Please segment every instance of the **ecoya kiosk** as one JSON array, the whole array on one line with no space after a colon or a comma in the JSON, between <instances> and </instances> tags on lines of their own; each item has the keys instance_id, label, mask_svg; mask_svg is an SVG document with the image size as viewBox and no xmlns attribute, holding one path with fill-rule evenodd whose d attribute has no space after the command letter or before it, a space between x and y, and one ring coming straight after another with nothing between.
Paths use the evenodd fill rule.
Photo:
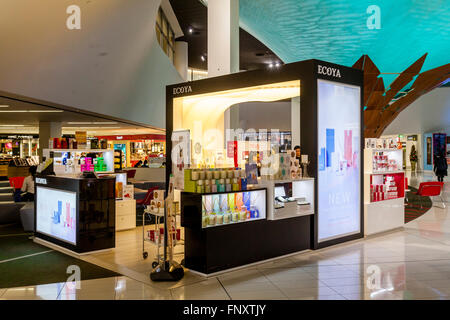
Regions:
<instances>
[{"instance_id":1,"label":"ecoya kiosk","mask_svg":"<svg viewBox=\"0 0 450 320\"><path fill-rule=\"evenodd\" d=\"M270 69L250 71L168 86L166 94L167 165L166 170L166 182L172 176L175 187L180 192L181 222L185 230L185 267L206 275L309 249L316 249L363 237L363 163L362 159L363 139L363 119L362 98L363 74L360 70L317 60L307 60ZM296 173L298 162L292 171L292 162L303 161L308 172ZM288 153L297 145L301 146L302 161ZM287 202L279 208L276 198Z\"/></svg>"}]
</instances>

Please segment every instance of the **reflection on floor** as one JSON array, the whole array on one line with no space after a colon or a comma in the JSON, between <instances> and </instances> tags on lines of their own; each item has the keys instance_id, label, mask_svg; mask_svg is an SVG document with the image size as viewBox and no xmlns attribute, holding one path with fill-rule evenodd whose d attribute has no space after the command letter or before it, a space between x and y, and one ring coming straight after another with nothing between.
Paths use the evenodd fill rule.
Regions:
<instances>
[{"instance_id":1,"label":"reflection on floor","mask_svg":"<svg viewBox=\"0 0 450 320\"><path fill-rule=\"evenodd\" d=\"M80 289L71 288L65 283L0 290L0 299L221 299L419 299L450 299L450 218L448 204L450 197L450 189L447 185L444 195L446 208L439 202L422 216L408 223L403 230L352 242L316 251L307 252L208 279L204 279L189 272L180 283L153 283L148 280L148 272L151 268L151 257L144 261L141 256L142 248L134 244L141 240L141 234L134 232L126 232L122 238L123 251L103 256L99 255L85 257L90 262L103 259L103 264L123 263L131 276L82 281ZM412 175L408 173L411 185L416 186L422 181L435 180L431 174L420 174ZM143 280L142 274L147 274Z\"/></svg>"}]
</instances>

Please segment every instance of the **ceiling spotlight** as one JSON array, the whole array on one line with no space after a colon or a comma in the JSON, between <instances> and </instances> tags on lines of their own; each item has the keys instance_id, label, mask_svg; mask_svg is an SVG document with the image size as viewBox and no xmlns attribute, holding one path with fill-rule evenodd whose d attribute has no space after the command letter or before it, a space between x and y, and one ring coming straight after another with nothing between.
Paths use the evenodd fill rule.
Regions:
<instances>
[{"instance_id":1,"label":"ceiling spotlight","mask_svg":"<svg viewBox=\"0 0 450 320\"><path fill-rule=\"evenodd\" d=\"M280 67L280 63L278 62L276 62L275 65L275 67Z\"/></svg>"},{"instance_id":2,"label":"ceiling spotlight","mask_svg":"<svg viewBox=\"0 0 450 320\"><path fill-rule=\"evenodd\" d=\"M273 68L274 64L273 66L273 63L270 63L269 66L269 68Z\"/></svg>"},{"instance_id":3,"label":"ceiling spotlight","mask_svg":"<svg viewBox=\"0 0 450 320\"><path fill-rule=\"evenodd\" d=\"M203 62L207 60L206 59L204 55L203 56L202 54L201 59Z\"/></svg>"},{"instance_id":4,"label":"ceiling spotlight","mask_svg":"<svg viewBox=\"0 0 450 320\"><path fill-rule=\"evenodd\" d=\"M191 27L188 28L188 33L191 34L194 32L194 29Z\"/></svg>"}]
</instances>

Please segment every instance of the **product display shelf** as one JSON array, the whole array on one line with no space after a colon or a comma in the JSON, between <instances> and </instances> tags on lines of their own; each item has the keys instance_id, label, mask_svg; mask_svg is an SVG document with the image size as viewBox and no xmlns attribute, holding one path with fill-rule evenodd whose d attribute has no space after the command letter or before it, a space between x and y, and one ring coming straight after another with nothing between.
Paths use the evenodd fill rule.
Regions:
<instances>
[{"instance_id":1,"label":"product display shelf","mask_svg":"<svg viewBox=\"0 0 450 320\"><path fill-rule=\"evenodd\" d=\"M260 185L267 188L268 205L267 214L267 220L278 220L304 216L315 215L314 204L314 192L315 178L303 178L296 180L259 180ZM283 207L277 207L275 198L277 194L276 188L283 188L284 195L294 198L296 201L286 203ZM308 204L297 204L297 200L301 201Z\"/></svg>"},{"instance_id":2,"label":"product display shelf","mask_svg":"<svg viewBox=\"0 0 450 320\"><path fill-rule=\"evenodd\" d=\"M404 216L405 178L404 171L397 169L402 167L403 159L403 155L402 150L396 149L365 149L364 197L364 232L366 236L399 228L404 225ZM396 162L397 166L394 170L377 170L374 167L374 155L381 153L387 156L388 160L392 160Z\"/></svg>"},{"instance_id":3,"label":"product display shelf","mask_svg":"<svg viewBox=\"0 0 450 320\"><path fill-rule=\"evenodd\" d=\"M106 170L99 171L95 171L95 173L103 174L110 173L114 173L114 150L110 149L56 149L43 149L43 156L48 159L52 158L54 161L54 170L57 175L60 175L74 173L81 173L81 165L79 162L81 152L82 153L102 153L103 162L106 166ZM65 157L66 152L68 156L70 153L70 157ZM65 160L68 164L63 164Z\"/></svg>"}]
</instances>

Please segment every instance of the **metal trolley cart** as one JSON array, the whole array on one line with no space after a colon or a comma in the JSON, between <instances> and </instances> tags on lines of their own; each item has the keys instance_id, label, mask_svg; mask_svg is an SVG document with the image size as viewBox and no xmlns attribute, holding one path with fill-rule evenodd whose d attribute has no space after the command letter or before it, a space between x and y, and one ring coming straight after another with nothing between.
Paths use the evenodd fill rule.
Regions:
<instances>
[{"instance_id":1,"label":"metal trolley cart","mask_svg":"<svg viewBox=\"0 0 450 320\"><path fill-rule=\"evenodd\" d=\"M160 232L161 228L165 224L160 220L165 216L164 212L154 212L150 210L149 205L144 211L142 220L143 226L142 230L143 230L142 236L143 240L142 250L143 258L147 260L148 253L145 249L145 243L151 243L156 246L157 252L155 260L152 264L153 269L154 268L163 261L163 256L160 252L161 247L164 247L164 236ZM168 235L173 237L175 242L175 246L178 244L184 244L184 239L182 239L180 234L180 238L178 241L176 236L177 224L175 218L175 231L170 231ZM155 217L155 224L147 231L148 235L146 234L145 225L145 219L151 219L151 215ZM153 239L150 238L151 231L153 231ZM184 252L178 252L175 254L183 254ZM176 214L179 215L179 212Z\"/></svg>"},{"instance_id":2,"label":"metal trolley cart","mask_svg":"<svg viewBox=\"0 0 450 320\"><path fill-rule=\"evenodd\" d=\"M154 269L163 259L160 253L160 247L164 245L163 243L164 239L161 239L160 234L160 230L161 222L161 218L164 218L164 212L159 213L153 212L147 207L144 211L142 219L143 223L143 244L142 248L143 252L143 258L147 260L148 253L145 249L145 243L148 242L154 244L157 248L157 253L155 259L155 261L151 264ZM145 217L151 218L151 216L155 216L155 224L151 228L154 233L154 239L151 239L149 235L146 235L145 224Z\"/></svg>"}]
</instances>

